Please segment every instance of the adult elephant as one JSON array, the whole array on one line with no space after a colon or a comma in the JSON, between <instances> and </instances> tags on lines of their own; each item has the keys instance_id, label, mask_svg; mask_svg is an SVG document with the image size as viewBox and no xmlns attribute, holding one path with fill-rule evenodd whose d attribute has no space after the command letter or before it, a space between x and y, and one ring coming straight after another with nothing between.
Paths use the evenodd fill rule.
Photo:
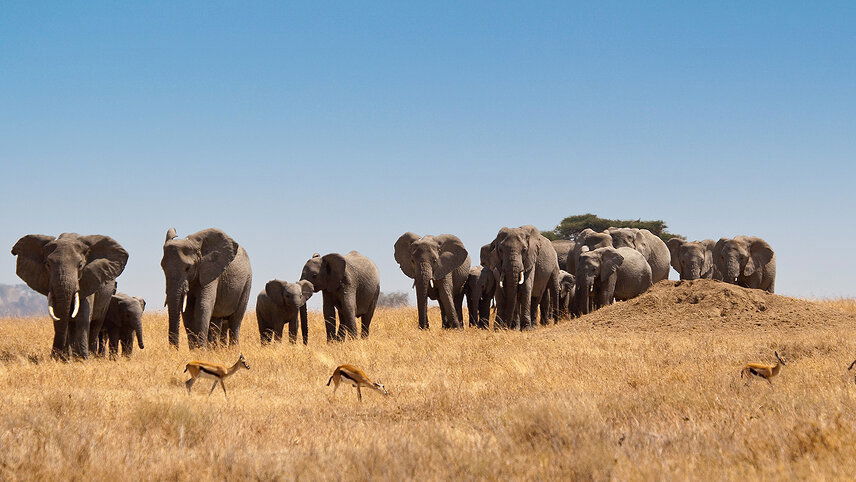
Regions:
<instances>
[{"instance_id":1,"label":"adult elephant","mask_svg":"<svg viewBox=\"0 0 856 482\"><path fill-rule=\"evenodd\" d=\"M175 229L171 227L166 234L161 264L166 280L166 303L169 319L169 343L173 346L179 345L179 319L183 319L190 349L204 347L209 343L238 344L241 325L250 296L252 273L249 257L243 247L221 230L211 228L178 239Z\"/></svg>"},{"instance_id":2,"label":"adult elephant","mask_svg":"<svg viewBox=\"0 0 856 482\"><path fill-rule=\"evenodd\" d=\"M415 281L419 329L428 329L427 299L439 301L443 328L462 328L464 288L469 274L471 263L468 253L460 239L456 236L449 234L420 236L411 232L406 232L394 243L394 256L403 273Z\"/></svg>"},{"instance_id":3,"label":"adult elephant","mask_svg":"<svg viewBox=\"0 0 856 482\"><path fill-rule=\"evenodd\" d=\"M357 338L356 318L360 317L362 327L361 338L368 337L371 323L380 293L379 273L376 266L370 259L354 250L345 255L333 253L322 256L315 254L305 263L300 280L308 280L312 285L315 292L322 291L323 311L328 342L343 341L347 336ZM305 304L301 309L301 323L306 324L308 316Z\"/></svg>"},{"instance_id":4,"label":"adult elephant","mask_svg":"<svg viewBox=\"0 0 856 482\"><path fill-rule=\"evenodd\" d=\"M314 287L311 282L304 280L295 283L291 283L279 280L271 280L266 285L264 290L257 297L256 311L261 343L267 344L274 340L280 342L285 324L289 324L289 340L292 344L296 343L299 314L300 309L305 306L306 301L311 297L314 291ZM301 327L303 344L308 344L308 325L304 322Z\"/></svg>"},{"instance_id":5,"label":"adult elephant","mask_svg":"<svg viewBox=\"0 0 856 482\"><path fill-rule=\"evenodd\" d=\"M576 242L572 240L563 240L552 240L551 242L557 253L559 266L561 270L568 270L568 261L573 262L568 258L572 258L572 254L576 245Z\"/></svg>"},{"instance_id":6,"label":"adult elephant","mask_svg":"<svg viewBox=\"0 0 856 482\"><path fill-rule=\"evenodd\" d=\"M551 242L534 226L529 225L516 228L503 227L492 242L487 267L492 270L498 285L497 294L497 319L495 326L506 328L532 329L537 307L540 306L542 322L546 323L552 313L556 313L558 304L558 280L559 270L557 254ZM555 300L554 306L550 306L550 299ZM549 289L552 293L552 297L547 294Z\"/></svg>"},{"instance_id":7,"label":"adult elephant","mask_svg":"<svg viewBox=\"0 0 856 482\"><path fill-rule=\"evenodd\" d=\"M624 247L619 248L605 247L591 251L585 248L578 259L576 279L575 305L581 309L581 314L589 314L592 310L611 304L615 299L620 301L630 299L639 295L648 289L652 284L651 268L644 256L635 249Z\"/></svg>"},{"instance_id":8,"label":"adult elephant","mask_svg":"<svg viewBox=\"0 0 856 482\"><path fill-rule=\"evenodd\" d=\"M739 236L734 238L722 238L713 246L713 257L716 274L721 280L747 288L760 289L774 294L776 270L776 260L775 253L769 244L761 238L746 236Z\"/></svg>"},{"instance_id":9,"label":"adult elephant","mask_svg":"<svg viewBox=\"0 0 856 482\"><path fill-rule=\"evenodd\" d=\"M132 354L135 336L140 349L144 348L142 321L143 314L146 304L144 299L128 295L124 293L116 293L111 298L101 331L101 350L106 349L105 345L109 345L110 356L115 357L118 353L120 343L122 348L122 355L128 357Z\"/></svg>"},{"instance_id":10,"label":"adult elephant","mask_svg":"<svg viewBox=\"0 0 856 482\"><path fill-rule=\"evenodd\" d=\"M671 265L679 274L681 280L710 279L714 277L713 249L715 244L713 240L706 240L689 242L679 238L671 238L666 243L670 251Z\"/></svg>"},{"instance_id":11,"label":"adult elephant","mask_svg":"<svg viewBox=\"0 0 856 482\"><path fill-rule=\"evenodd\" d=\"M47 297L49 313L54 323L54 338L52 352L54 358L66 359L70 348L73 356L87 358L90 351L97 351L99 335L106 311L116 286L115 280L123 271L128 259L128 254L117 241L107 236L99 235L82 236L74 233L65 233L57 237L31 234L20 238L11 250L16 257L16 273L28 286Z\"/></svg>"},{"instance_id":12,"label":"adult elephant","mask_svg":"<svg viewBox=\"0 0 856 482\"><path fill-rule=\"evenodd\" d=\"M671 258L669 249L663 240L646 229L626 228L618 228L610 227L607 231L613 239L613 247L617 248L626 247L635 249L641 253L649 264L652 272L652 281L655 283L668 278Z\"/></svg>"}]
</instances>

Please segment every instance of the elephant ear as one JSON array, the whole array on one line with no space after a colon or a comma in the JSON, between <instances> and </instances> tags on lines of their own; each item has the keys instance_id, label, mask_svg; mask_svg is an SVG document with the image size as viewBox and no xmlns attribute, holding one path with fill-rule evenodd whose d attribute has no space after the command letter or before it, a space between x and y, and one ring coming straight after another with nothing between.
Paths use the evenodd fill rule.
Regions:
<instances>
[{"instance_id":1,"label":"elephant ear","mask_svg":"<svg viewBox=\"0 0 856 482\"><path fill-rule=\"evenodd\" d=\"M301 286L302 298L305 305L307 300L311 297L314 292L314 287L310 281L306 280L302 280L297 283Z\"/></svg>"},{"instance_id":2,"label":"elephant ear","mask_svg":"<svg viewBox=\"0 0 856 482\"><path fill-rule=\"evenodd\" d=\"M526 256L523 258L526 271L528 271L534 267L539 253L539 246L541 234L540 230L536 227L531 225L527 225L522 227L522 228L526 235L527 251Z\"/></svg>"},{"instance_id":3,"label":"elephant ear","mask_svg":"<svg viewBox=\"0 0 856 482\"><path fill-rule=\"evenodd\" d=\"M725 247L725 245L729 240L729 238L722 237L714 245L712 249L713 258L715 262L721 255L722 251Z\"/></svg>"},{"instance_id":4,"label":"elephant ear","mask_svg":"<svg viewBox=\"0 0 856 482\"><path fill-rule=\"evenodd\" d=\"M143 298L135 297L140 306L141 312L144 311L145 311L146 302Z\"/></svg>"},{"instance_id":5,"label":"elephant ear","mask_svg":"<svg viewBox=\"0 0 856 482\"><path fill-rule=\"evenodd\" d=\"M285 287L284 282L277 280L272 280L267 282L265 286L265 293L272 302L277 306L284 309L285 303L285 299L284 295Z\"/></svg>"},{"instance_id":6,"label":"elephant ear","mask_svg":"<svg viewBox=\"0 0 856 482\"><path fill-rule=\"evenodd\" d=\"M605 272L610 274L616 272L619 266L623 265L624 257L615 249L606 248L602 255L602 270Z\"/></svg>"},{"instance_id":7,"label":"elephant ear","mask_svg":"<svg viewBox=\"0 0 856 482\"><path fill-rule=\"evenodd\" d=\"M490 262L491 252L492 248L490 243L481 247L480 252L480 265L483 267L488 267Z\"/></svg>"},{"instance_id":8,"label":"elephant ear","mask_svg":"<svg viewBox=\"0 0 856 482\"><path fill-rule=\"evenodd\" d=\"M47 296L50 289L50 276L45 266L45 259L44 246L55 239L51 236L31 234L20 238L12 248L11 253L17 257L16 264L16 274L32 289L46 296Z\"/></svg>"},{"instance_id":9,"label":"elephant ear","mask_svg":"<svg viewBox=\"0 0 856 482\"><path fill-rule=\"evenodd\" d=\"M344 281L346 266L346 259L340 254L336 253L332 253L322 257L321 273L320 274L322 278L326 279L325 283L329 289L334 290L338 288Z\"/></svg>"},{"instance_id":10,"label":"elephant ear","mask_svg":"<svg viewBox=\"0 0 856 482\"><path fill-rule=\"evenodd\" d=\"M394 257L396 261L405 275L413 279L416 277L416 272L411 255L410 247L412 243L421 238L413 232L407 232L398 238L394 245Z\"/></svg>"},{"instance_id":11,"label":"elephant ear","mask_svg":"<svg viewBox=\"0 0 856 482\"><path fill-rule=\"evenodd\" d=\"M438 266L434 269L433 274L434 279L438 280L443 278L461 265L466 260L468 253L460 239L456 236L449 234L442 234L444 235L435 236L435 240L438 241L440 254L438 262Z\"/></svg>"},{"instance_id":12,"label":"elephant ear","mask_svg":"<svg viewBox=\"0 0 856 482\"><path fill-rule=\"evenodd\" d=\"M217 229L207 229L187 237L197 242L200 246L200 250L201 259L198 263L199 283L204 286L210 283L219 277L236 256L239 248L239 244L222 231Z\"/></svg>"},{"instance_id":13,"label":"elephant ear","mask_svg":"<svg viewBox=\"0 0 856 482\"><path fill-rule=\"evenodd\" d=\"M498 247L507 237L510 231L508 227L502 227L499 231L494 240L488 245L489 249L487 260L487 266L495 272L500 269L501 260L499 256Z\"/></svg>"},{"instance_id":14,"label":"elephant ear","mask_svg":"<svg viewBox=\"0 0 856 482\"><path fill-rule=\"evenodd\" d=\"M123 272L128 260L128 253L120 244L110 237L99 235L91 235L78 238L89 248L86 258L86 264L81 273L79 286L80 296L85 297L95 293L102 284L115 280Z\"/></svg>"},{"instance_id":15,"label":"elephant ear","mask_svg":"<svg viewBox=\"0 0 856 482\"><path fill-rule=\"evenodd\" d=\"M171 228L167 231L165 239L165 244L177 237L177 233L175 228Z\"/></svg>"},{"instance_id":16,"label":"elephant ear","mask_svg":"<svg viewBox=\"0 0 856 482\"><path fill-rule=\"evenodd\" d=\"M666 243L670 253L670 264L675 270L680 271L679 260L679 254L680 248L684 245L685 241L679 238L674 237L669 239Z\"/></svg>"},{"instance_id":17,"label":"elephant ear","mask_svg":"<svg viewBox=\"0 0 856 482\"><path fill-rule=\"evenodd\" d=\"M767 242L759 238L750 238L749 255L744 271L744 276L750 276L757 270L763 269L773 258L774 254L773 250Z\"/></svg>"}]
</instances>

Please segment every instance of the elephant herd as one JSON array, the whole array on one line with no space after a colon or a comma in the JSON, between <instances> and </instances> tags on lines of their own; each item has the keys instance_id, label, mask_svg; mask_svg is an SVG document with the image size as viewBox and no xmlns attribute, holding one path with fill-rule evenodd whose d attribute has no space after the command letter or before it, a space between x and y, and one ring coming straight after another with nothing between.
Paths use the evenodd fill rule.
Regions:
<instances>
[{"instance_id":1,"label":"elephant herd","mask_svg":"<svg viewBox=\"0 0 856 482\"><path fill-rule=\"evenodd\" d=\"M666 242L645 229L611 228L599 233L586 228L572 240L548 240L534 225L500 229L494 240L480 248L478 266L474 266L462 240L451 234L421 236L407 231L394 244L393 254L403 273L415 281L419 329L429 329L428 298L439 302L442 328L463 328L463 301L467 302L469 326L488 329L491 305L496 304L495 328L524 330L559 319L586 314L615 300L626 300L641 294L653 284L668 277L670 264L684 279L708 278L773 292L775 281L775 253L763 239L745 236L690 242L675 237ZM116 278L123 272L129 254L110 236L64 233L56 237L34 234L21 237L12 249L18 275L31 288L47 297L48 311L54 323L53 356L87 358L89 354L116 356L121 343L123 355L131 355L134 339L143 349L142 316L146 301L116 291ZM168 343L177 347L182 322L190 348L239 343L241 325L251 293L252 269L245 249L220 229L206 229L180 239L172 228L166 233L161 264L164 273L168 316ZM327 342L358 338L357 318L361 318L359 336L368 337L380 291L379 271L372 261L354 250L346 254L313 255L304 265L298 282L270 280L257 298L256 312L262 344L281 340L286 323L291 343L296 342L299 327L304 345L308 343L307 299L321 291Z\"/></svg>"}]
</instances>

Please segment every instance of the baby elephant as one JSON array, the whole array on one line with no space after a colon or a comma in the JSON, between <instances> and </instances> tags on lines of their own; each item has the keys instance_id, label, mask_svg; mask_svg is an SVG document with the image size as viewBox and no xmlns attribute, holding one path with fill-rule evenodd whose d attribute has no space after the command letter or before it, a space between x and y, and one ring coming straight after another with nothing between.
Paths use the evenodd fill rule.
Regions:
<instances>
[{"instance_id":1,"label":"baby elephant","mask_svg":"<svg viewBox=\"0 0 856 482\"><path fill-rule=\"evenodd\" d=\"M306 280L302 280L295 283L290 283L278 280L271 280L266 285L265 290L258 295L256 309L258 325L262 344L269 344L272 340L281 341L284 324L289 323L289 341L295 344L300 309L312 295L314 291L312 283ZM308 329L306 320L302 321L301 328L304 345L308 343Z\"/></svg>"},{"instance_id":2,"label":"baby elephant","mask_svg":"<svg viewBox=\"0 0 856 482\"><path fill-rule=\"evenodd\" d=\"M145 300L122 293L116 293L111 298L103 324L101 333L102 343L102 351L105 344L109 344L110 356L115 357L118 352L119 343L121 342L123 355L129 357L133 350L133 339L135 333L140 350L144 348L142 324L142 317L145 307Z\"/></svg>"}]
</instances>

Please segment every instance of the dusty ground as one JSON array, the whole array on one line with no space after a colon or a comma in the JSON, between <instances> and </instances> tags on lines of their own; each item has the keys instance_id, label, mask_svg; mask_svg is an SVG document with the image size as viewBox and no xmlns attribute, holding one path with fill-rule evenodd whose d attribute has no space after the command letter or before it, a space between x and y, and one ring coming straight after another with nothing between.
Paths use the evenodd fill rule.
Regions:
<instances>
[{"instance_id":1,"label":"dusty ground","mask_svg":"<svg viewBox=\"0 0 856 482\"><path fill-rule=\"evenodd\" d=\"M254 317L245 320L241 350L253 368L227 380L228 400L220 390L207 397L208 384L198 383L191 397L184 390L183 364L194 358L233 363L239 349L195 352L167 348L165 315L146 316L146 348L128 360L61 363L46 358L53 330L49 319L3 319L0 328L0 479L137 479L234 478L281 479L569 479L801 478L856 479L856 383L847 366L856 356L854 301L815 303L706 283L663 284L636 300L618 304L581 319L526 333L417 330L415 309L389 310L376 315L371 339L327 346L318 314L312 318L309 346L260 346ZM354 363L385 383L392 396L368 392L360 404L352 389L341 389L334 400L325 384L334 366ZM739 378L740 364L750 361L772 362L775 349L790 363L772 383Z\"/></svg>"}]
</instances>

